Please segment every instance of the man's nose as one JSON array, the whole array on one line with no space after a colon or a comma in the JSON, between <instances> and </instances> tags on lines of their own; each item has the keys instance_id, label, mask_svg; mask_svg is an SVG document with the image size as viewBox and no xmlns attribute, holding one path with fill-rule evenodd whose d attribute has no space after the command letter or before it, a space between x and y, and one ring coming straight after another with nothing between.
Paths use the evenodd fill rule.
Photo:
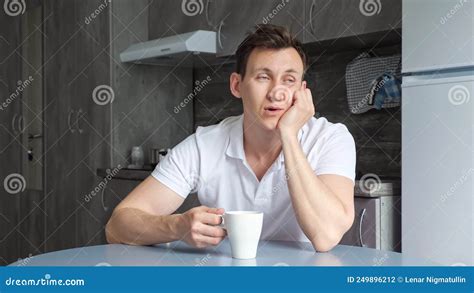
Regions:
<instances>
[{"instance_id":1,"label":"man's nose","mask_svg":"<svg viewBox=\"0 0 474 293\"><path fill-rule=\"evenodd\" d=\"M285 102L289 100L291 96L291 92L289 88L283 85L275 85L269 93L268 98L273 102Z\"/></svg>"}]
</instances>

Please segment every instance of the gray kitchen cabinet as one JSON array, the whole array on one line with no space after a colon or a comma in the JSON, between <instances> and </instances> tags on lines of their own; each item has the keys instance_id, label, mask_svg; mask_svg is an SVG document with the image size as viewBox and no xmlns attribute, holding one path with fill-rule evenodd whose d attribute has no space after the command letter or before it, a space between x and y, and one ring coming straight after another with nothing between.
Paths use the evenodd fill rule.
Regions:
<instances>
[{"instance_id":1,"label":"gray kitchen cabinet","mask_svg":"<svg viewBox=\"0 0 474 293\"><path fill-rule=\"evenodd\" d=\"M77 183L75 197L75 203L78 209L76 215L76 247L98 244L103 244L103 231L105 222L101 210L101 205L98 197L92 192L99 186L100 180L94 172L97 168L109 165L109 143L107 136L110 131L110 124L104 122L110 121L111 108L109 103L102 105L96 103L93 98L94 88L104 85L108 85L110 81L109 64L110 58L107 52L103 51L109 44L108 11L105 11L79 33L77 37L78 44L87 42L91 44L82 50L75 58L77 68L82 69L87 77L78 79L71 85L77 94L74 99L77 121L75 137L76 146L75 150L76 156L76 167L74 171L74 179ZM90 0L77 7L77 15L84 15L98 4ZM93 37L94 41L90 42Z\"/></svg>"},{"instance_id":2,"label":"gray kitchen cabinet","mask_svg":"<svg viewBox=\"0 0 474 293\"><path fill-rule=\"evenodd\" d=\"M304 29L304 22L305 8L303 4L304 2L300 0L267 0L263 1L262 0L260 5L265 5L264 15L260 18L262 19L261 23L268 23L287 27L293 35L297 37L301 41L303 41Z\"/></svg>"},{"instance_id":3,"label":"gray kitchen cabinet","mask_svg":"<svg viewBox=\"0 0 474 293\"><path fill-rule=\"evenodd\" d=\"M301 4L303 2L296 0L270 0L256 1L246 0L240 1L224 0L219 2L215 7L216 11L215 13L217 28L217 56L224 56L233 55L237 49L238 45L245 39L246 34L254 28L258 24L264 24L268 23L278 25L282 25L288 27L293 34L303 40L303 30L304 8Z\"/></svg>"},{"instance_id":4,"label":"gray kitchen cabinet","mask_svg":"<svg viewBox=\"0 0 474 293\"><path fill-rule=\"evenodd\" d=\"M47 219L45 227L46 231L45 235L46 251L51 251L81 246L90 243L99 229L103 229L103 224L96 221L94 214L94 201L84 202L84 198L97 186L98 180L93 170L108 163L107 134L111 126L104 122L109 121L109 105L98 105L94 100L92 94L96 86L108 84L109 55L103 49L108 39L108 15L106 10L82 29L76 23L83 21L83 17L98 4L94 1L48 1L45 7L45 16L51 13L55 16L47 20L44 25L47 33L52 36L52 40L45 42L45 60L49 60L44 69L46 105L50 105L46 108L46 151L45 155L47 168L45 193ZM57 22L63 24L58 27ZM90 45L83 46L84 42Z\"/></svg>"},{"instance_id":5,"label":"gray kitchen cabinet","mask_svg":"<svg viewBox=\"0 0 474 293\"><path fill-rule=\"evenodd\" d=\"M44 57L45 61L44 74L45 105L50 105L46 108L45 115L45 159L46 168L45 203L46 220L44 241L46 252L75 247L76 241L76 216L77 208L74 196L77 186L73 171L76 166L76 146L74 124L75 113L74 108L74 98L77 97L76 89L70 85L71 80L78 74L74 58L77 54L78 44L75 38L71 38L76 31L76 23L77 17L75 7L70 1L46 1L44 5L44 15L55 15L46 20L44 24L45 33L48 37L48 41L44 43ZM60 27L56 23L61 23Z\"/></svg>"},{"instance_id":6,"label":"gray kitchen cabinet","mask_svg":"<svg viewBox=\"0 0 474 293\"><path fill-rule=\"evenodd\" d=\"M22 81L27 85L22 92L21 103L21 112L22 144L21 173L25 180L26 186L24 193L20 198L20 208L18 212L20 219L18 228L20 235L18 246L18 256L23 259L32 255L41 254L44 250L43 240L45 223L43 178L44 156L42 156L44 139L43 134L43 118L41 114L43 107L43 86L41 74L42 60L42 33L36 29L43 21L41 1L31 2L21 19L21 35L22 41L21 50L22 58L27 61L22 63Z\"/></svg>"},{"instance_id":7,"label":"gray kitchen cabinet","mask_svg":"<svg viewBox=\"0 0 474 293\"><path fill-rule=\"evenodd\" d=\"M305 14L305 22L306 26L304 34L304 43L308 43L344 37L353 36L381 31L390 30L401 27L401 0L359 1L335 0L304 0Z\"/></svg>"},{"instance_id":8,"label":"gray kitchen cabinet","mask_svg":"<svg viewBox=\"0 0 474 293\"><path fill-rule=\"evenodd\" d=\"M400 251L401 246L400 241L401 237L400 232L400 196L383 196L374 198L359 197L355 197L355 217L353 225L343 237L339 244L350 245L394 251Z\"/></svg>"},{"instance_id":9,"label":"gray kitchen cabinet","mask_svg":"<svg viewBox=\"0 0 474 293\"><path fill-rule=\"evenodd\" d=\"M150 2L148 20L149 18L149 39L156 39L169 36L198 30L215 30L216 25L214 21L215 6L220 0L186 1L166 0L151 0ZM130 0L128 5L135 5ZM135 40L138 42L147 41L145 40Z\"/></svg>"},{"instance_id":10,"label":"gray kitchen cabinet","mask_svg":"<svg viewBox=\"0 0 474 293\"><path fill-rule=\"evenodd\" d=\"M264 5L266 1L259 1L245 0L239 1L223 0L218 2L215 8L216 10L215 14L217 26L217 42L216 46L217 50L217 57L233 55L237 49L238 45L244 40L246 33L252 29L257 24L262 22L266 11L265 9L266 5Z\"/></svg>"},{"instance_id":11,"label":"gray kitchen cabinet","mask_svg":"<svg viewBox=\"0 0 474 293\"><path fill-rule=\"evenodd\" d=\"M10 181L12 185L16 180L12 174L21 174L21 166L19 163L23 149L17 135L12 132L12 121L17 117L20 110L20 100L18 98L9 104L7 109L0 112L0 166L0 181L1 185L0 190L0 266L18 260L14 257L18 255L18 240L21 236L18 232L17 228L20 218L18 213L20 200L20 197L25 195L25 192L12 193L4 188L4 184ZM0 67L0 78L3 82L0 85L0 97L9 97L11 93L15 91L16 85L16 80L19 80L19 76L15 66L15 58L11 58L5 64ZM4 61L7 55L0 45L0 57ZM21 186L11 186L15 190L20 190ZM0 22L3 28L3 19L0 17ZM13 33L17 30L13 29L10 31ZM6 29L11 27L5 24ZM10 76L10 80L6 79Z\"/></svg>"},{"instance_id":12,"label":"gray kitchen cabinet","mask_svg":"<svg viewBox=\"0 0 474 293\"><path fill-rule=\"evenodd\" d=\"M19 89L25 79L22 74L21 57L14 52L22 44L21 33L21 19L5 16L3 9L0 13L0 98L1 109L0 114L0 167L0 220L0 265L5 265L25 256L25 246L24 240L26 236L22 227L26 224L31 223L31 217L20 204L28 199L28 183L25 179L22 168L22 158L27 149L22 139L24 126L23 97Z\"/></svg>"}]
</instances>

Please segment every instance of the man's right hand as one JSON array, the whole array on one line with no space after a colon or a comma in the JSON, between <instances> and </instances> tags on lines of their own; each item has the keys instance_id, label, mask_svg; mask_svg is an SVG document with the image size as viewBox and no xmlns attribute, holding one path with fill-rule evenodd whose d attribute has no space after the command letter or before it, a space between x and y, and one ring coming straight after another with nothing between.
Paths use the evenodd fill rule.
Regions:
<instances>
[{"instance_id":1,"label":"man's right hand","mask_svg":"<svg viewBox=\"0 0 474 293\"><path fill-rule=\"evenodd\" d=\"M182 240L192 246L199 248L204 248L210 246L216 246L223 240L226 235L226 231L222 227L218 226L221 222L221 216L224 212L224 209L220 208L211 208L204 206L200 206L191 209L181 215L180 233L182 236Z\"/></svg>"}]
</instances>

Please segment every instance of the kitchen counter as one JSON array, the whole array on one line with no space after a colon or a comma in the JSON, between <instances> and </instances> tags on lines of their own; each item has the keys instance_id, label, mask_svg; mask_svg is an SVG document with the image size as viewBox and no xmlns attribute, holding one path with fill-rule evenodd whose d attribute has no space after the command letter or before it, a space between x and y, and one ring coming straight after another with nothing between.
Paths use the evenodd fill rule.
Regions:
<instances>
[{"instance_id":1,"label":"kitchen counter","mask_svg":"<svg viewBox=\"0 0 474 293\"><path fill-rule=\"evenodd\" d=\"M146 165L144 169L130 169L124 168L119 170L113 177L113 179L120 179L127 180L142 181L146 179L151 173L154 169L149 166L147 166ZM107 176L110 169L103 168L99 168L96 173L99 177L103 178Z\"/></svg>"},{"instance_id":2,"label":"kitchen counter","mask_svg":"<svg viewBox=\"0 0 474 293\"><path fill-rule=\"evenodd\" d=\"M11 266L432 266L437 264L420 258L394 252L353 246L339 245L329 252L325 253L316 253L309 242L260 241L256 259L240 260L231 258L230 242L226 238L219 246L203 249L199 249L188 246L186 243L179 241L151 246L133 246L117 244L102 245L71 249L48 253L31 257L11 264Z\"/></svg>"}]
</instances>

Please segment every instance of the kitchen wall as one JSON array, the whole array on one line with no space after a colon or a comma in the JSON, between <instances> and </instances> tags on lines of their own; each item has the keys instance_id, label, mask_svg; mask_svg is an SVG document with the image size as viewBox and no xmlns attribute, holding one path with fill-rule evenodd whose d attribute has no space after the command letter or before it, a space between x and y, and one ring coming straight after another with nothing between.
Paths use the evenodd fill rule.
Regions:
<instances>
[{"instance_id":1,"label":"kitchen wall","mask_svg":"<svg viewBox=\"0 0 474 293\"><path fill-rule=\"evenodd\" d=\"M346 98L345 70L348 63L362 52L372 48L360 48L362 49L328 51L320 56L321 52L313 48L308 53L310 60L306 78L308 85L312 92L317 114L325 117L331 122L340 122L346 125L356 141L357 153L357 173L359 177L367 173L374 173L380 176L393 176L400 177L401 125L401 118L400 107L379 110L371 110L365 113L357 115L350 113ZM229 116L242 114L242 102L232 96L229 89L229 77L234 68L234 63L210 68L196 68L194 75L196 80L202 81L210 77L210 81L196 97L194 105L195 127L213 124ZM401 50L398 44L373 49L374 53L379 56L395 54L399 54Z\"/></svg>"},{"instance_id":2,"label":"kitchen wall","mask_svg":"<svg viewBox=\"0 0 474 293\"><path fill-rule=\"evenodd\" d=\"M176 144L190 134L193 126L192 107L185 107L177 114L172 111L191 91L193 83L192 72L189 68L129 64L120 62L119 54L132 44L149 40L149 0L132 1L120 0L113 2L111 19L112 39L112 58L111 67L112 76L111 83L115 92L115 100L111 105L113 114L112 121L112 128L111 165L115 166L119 164L126 167L132 146L141 145L145 151L145 162L149 161L149 148L167 148Z\"/></svg>"}]
</instances>

